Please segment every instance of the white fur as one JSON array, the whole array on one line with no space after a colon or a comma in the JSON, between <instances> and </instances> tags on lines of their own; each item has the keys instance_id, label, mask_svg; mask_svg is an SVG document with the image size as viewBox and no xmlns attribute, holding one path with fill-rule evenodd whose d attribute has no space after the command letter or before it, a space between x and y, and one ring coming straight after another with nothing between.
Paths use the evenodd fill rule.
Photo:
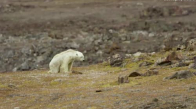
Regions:
<instances>
[{"instance_id":1,"label":"white fur","mask_svg":"<svg viewBox=\"0 0 196 109\"><path fill-rule=\"evenodd\" d=\"M81 52L70 49L68 50L55 55L49 64L50 71L48 72L53 73L67 73L71 72L72 67L73 63L76 59L78 61L82 61L84 60L84 56L82 52L81 54Z\"/></svg>"}]
</instances>

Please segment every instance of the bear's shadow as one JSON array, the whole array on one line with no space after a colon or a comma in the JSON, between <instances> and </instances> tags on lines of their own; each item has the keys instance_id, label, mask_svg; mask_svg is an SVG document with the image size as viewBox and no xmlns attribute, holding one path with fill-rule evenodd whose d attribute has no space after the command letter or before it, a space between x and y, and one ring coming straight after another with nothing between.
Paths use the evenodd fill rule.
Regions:
<instances>
[{"instance_id":1,"label":"bear's shadow","mask_svg":"<svg viewBox=\"0 0 196 109\"><path fill-rule=\"evenodd\" d=\"M72 74L84 74L82 72L76 71L72 71Z\"/></svg>"}]
</instances>

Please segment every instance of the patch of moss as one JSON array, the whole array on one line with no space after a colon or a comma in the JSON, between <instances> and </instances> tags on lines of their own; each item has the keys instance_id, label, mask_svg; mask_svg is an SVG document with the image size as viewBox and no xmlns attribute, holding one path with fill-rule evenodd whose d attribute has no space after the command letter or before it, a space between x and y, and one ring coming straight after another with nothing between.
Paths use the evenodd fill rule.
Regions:
<instances>
[{"instance_id":1,"label":"patch of moss","mask_svg":"<svg viewBox=\"0 0 196 109\"><path fill-rule=\"evenodd\" d=\"M132 68L130 69L135 70L139 69L139 65L138 64L140 63L136 62L131 62L133 63L129 63L124 67L127 68Z\"/></svg>"},{"instance_id":2,"label":"patch of moss","mask_svg":"<svg viewBox=\"0 0 196 109\"><path fill-rule=\"evenodd\" d=\"M97 109L97 107L93 106L91 107L86 108L88 109Z\"/></svg>"},{"instance_id":3,"label":"patch of moss","mask_svg":"<svg viewBox=\"0 0 196 109\"><path fill-rule=\"evenodd\" d=\"M45 82L49 82L55 79L54 77L45 77L47 78L43 78L44 83Z\"/></svg>"},{"instance_id":4,"label":"patch of moss","mask_svg":"<svg viewBox=\"0 0 196 109\"><path fill-rule=\"evenodd\" d=\"M38 83L40 82L27 80L25 81L20 85L17 87L32 87L33 88L34 87L38 87L42 84Z\"/></svg>"},{"instance_id":5,"label":"patch of moss","mask_svg":"<svg viewBox=\"0 0 196 109\"><path fill-rule=\"evenodd\" d=\"M111 86L111 84L107 83L109 84L105 84L101 86L104 88L112 87Z\"/></svg>"},{"instance_id":6,"label":"patch of moss","mask_svg":"<svg viewBox=\"0 0 196 109\"><path fill-rule=\"evenodd\" d=\"M0 88L6 88L7 86L1 83L0 84Z\"/></svg>"},{"instance_id":7,"label":"patch of moss","mask_svg":"<svg viewBox=\"0 0 196 109\"><path fill-rule=\"evenodd\" d=\"M187 68L187 66L183 67L175 67L169 69L176 71L185 70L191 70Z\"/></svg>"},{"instance_id":8,"label":"patch of moss","mask_svg":"<svg viewBox=\"0 0 196 109\"><path fill-rule=\"evenodd\" d=\"M138 83L138 81L130 81L128 84L132 86L139 84Z\"/></svg>"},{"instance_id":9,"label":"patch of moss","mask_svg":"<svg viewBox=\"0 0 196 109\"><path fill-rule=\"evenodd\" d=\"M51 80L50 85L54 86L59 84L61 82L56 81L52 81Z\"/></svg>"},{"instance_id":10,"label":"patch of moss","mask_svg":"<svg viewBox=\"0 0 196 109\"><path fill-rule=\"evenodd\" d=\"M107 71L105 72L110 71L117 71L121 69L120 67L115 67L107 66L103 68L102 71Z\"/></svg>"},{"instance_id":11,"label":"patch of moss","mask_svg":"<svg viewBox=\"0 0 196 109\"><path fill-rule=\"evenodd\" d=\"M73 105L78 103L80 101L76 100L69 100L71 101L66 101L66 104L73 104Z\"/></svg>"},{"instance_id":12,"label":"patch of moss","mask_svg":"<svg viewBox=\"0 0 196 109\"><path fill-rule=\"evenodd\" d=\"M103 80L101 84L100 82L102 88L107 88L112 87L118 85L118 82L117 81L109 82L105 82Z\"/></svg>"}]
</instances>

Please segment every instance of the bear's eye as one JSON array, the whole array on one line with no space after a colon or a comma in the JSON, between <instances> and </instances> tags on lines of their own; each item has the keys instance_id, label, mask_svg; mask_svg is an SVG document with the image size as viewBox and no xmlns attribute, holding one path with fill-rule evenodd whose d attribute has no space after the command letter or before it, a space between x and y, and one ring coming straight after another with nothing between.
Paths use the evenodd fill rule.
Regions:
<instances>
[{"instance_id":1,"label":"bear's eye","mask_svg":"<svg viewBox=\"0 0 196 109\"><path fill-rule=\"evenodd\" d=\"M78 56L78 54L75 55Z\"/></svg>"}]
</instances>

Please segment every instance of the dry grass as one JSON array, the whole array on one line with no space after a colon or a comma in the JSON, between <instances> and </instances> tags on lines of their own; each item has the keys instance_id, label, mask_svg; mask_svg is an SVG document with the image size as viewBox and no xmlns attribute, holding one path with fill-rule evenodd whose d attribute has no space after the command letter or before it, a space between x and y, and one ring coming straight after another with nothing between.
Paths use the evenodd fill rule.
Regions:
<instances>
[{"instance_id":1,"label":"dry grass","mask_svg":"<svg viewBox=\"0 0 196 109\"><path fill-rule=\"evenodd\" d=\"M151 65L150 67L138 67L140 62L154 59L166 55L164 54L157 54L153 56L144 56L146 58L138 62L128 61L127 65L123 68L116 67L114 68L103 64L99 64L86 67L82 67L74 68L75 71L80 71L84 74L73 74L69 75L61 74L48 74L47 71L34 71L20 72L8 73L0 74L0 101L1 105L0 108L5 109L13 109L14 107L29 108L33 109L42 108L52 109L56 108L65 109L79 109L77 108L86 109L119 108L124 108L133 107L137 108L142 105L146 103L151 102L153 98L159 98L161 103L166 103L176 98L179 102L187 97L195 97L196 95L193 91L189 91L189 87L195 87L196 79L195 77L189 79L175 80L163 80L164 77L169 76L173 72L185 69L187 69L187 67L172 68L168 67L156 67L159 71L159 75L146 77L138 77L130 78L130 83L118 85L117 80L119 74L125 72L131 72L136 70L139 72L143 73L150 68L155 66ZM96 90L101 90L101 92L96 92Z\"/></svg>"}]
</instances>

